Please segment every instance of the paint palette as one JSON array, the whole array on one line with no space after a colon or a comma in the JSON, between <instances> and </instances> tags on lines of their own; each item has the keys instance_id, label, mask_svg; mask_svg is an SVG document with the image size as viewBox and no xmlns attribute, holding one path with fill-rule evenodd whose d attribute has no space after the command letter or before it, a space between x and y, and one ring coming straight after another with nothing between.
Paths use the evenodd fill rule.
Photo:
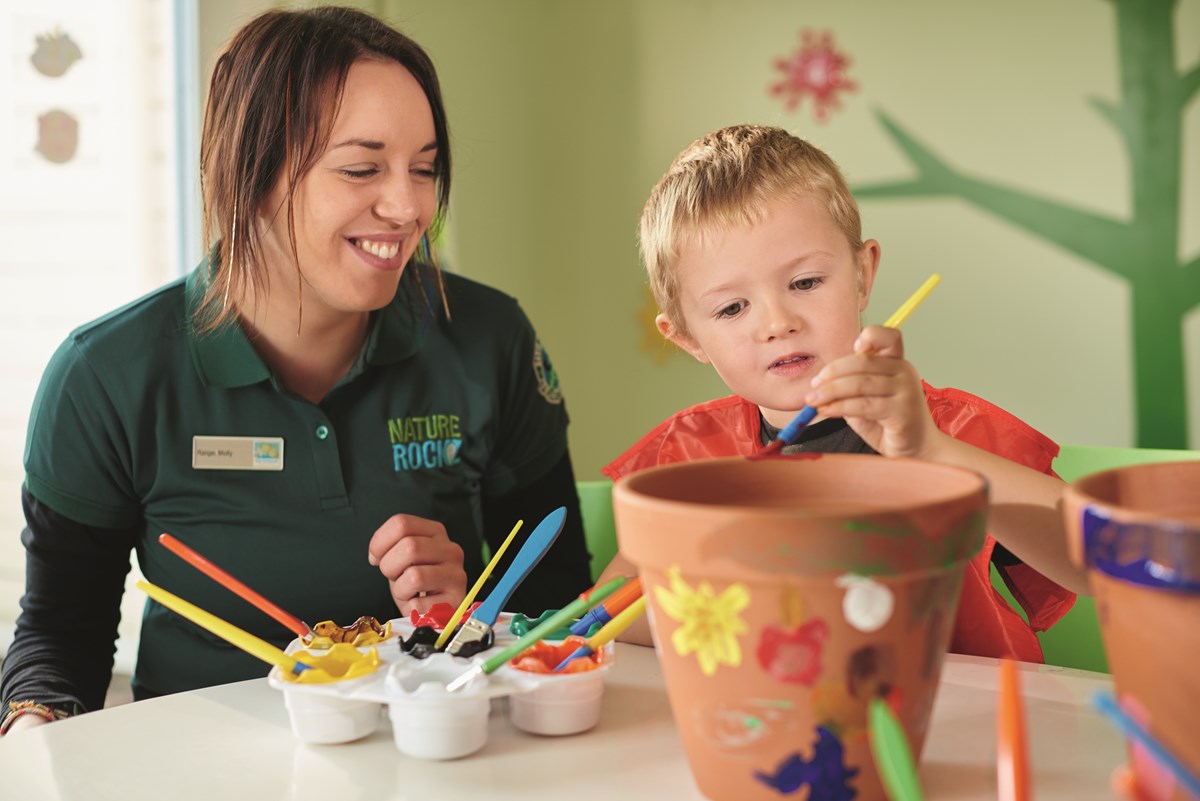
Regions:
<instances>
[{"instance_id":1,"label":"paint palette","mask_svg":"<svg viewBox=\"0 0 1200 801\"><path fill-rule=\"evenodd\" d=\"M571 735L592 729L599 721L605 677L612 663L614 650L609 643L595 669L581 672L535 673L505 665L489 675L479 675L455 693L446 692L446 685L487 658L495 649L516 639L508 630L509 615L502 615L495 628L497 645L468 659L438 653L421 660L405 654L393 640L374 646L382 664L369 675L345 681L303 685L285 679L277 666L268 675L268 684L282 692L294 735L305 743L326 744L350 742L367 736L379 729L385 708L398 750L414 758L440 760L460 758L480 750L486 744L492 699L508 697L509 722L517 729L543 735ZM413 626L406 618L389 621L393 631L403 640L412 634ZM286 649L289 654L308 650L296 639Z\"/></svg>"}]
</instances>

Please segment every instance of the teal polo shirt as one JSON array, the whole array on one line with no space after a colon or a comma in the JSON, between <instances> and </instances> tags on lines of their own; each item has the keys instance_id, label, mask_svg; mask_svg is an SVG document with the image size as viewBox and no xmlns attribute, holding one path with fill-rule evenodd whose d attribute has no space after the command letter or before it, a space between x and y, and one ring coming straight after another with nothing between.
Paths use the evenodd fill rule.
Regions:
<instances>
[{"instance_id":1,"label":"teal polo shirt","mask_svg":"<svg viewBox=\"0 0 1200 801\"><path fill-rule=\"evenodd\" d=\"M51 359L34 401L25 454L26 486L37 499L62 515L92 527L139 530L138 559L146 579L281 647L293 636L288 630L157 544L160 533L169 532L286 610L311 624L324 619L347 625L363 614L386 620L398 614L385 579L368 561L368 541L390 516L401 512L441 521L464 552L468 576L482 572L482 499L521 488L545 474L566 453L567 416L554 372L531 324L513 298L452 273L444 275L451 320L401 291L389 306L372 314L366 345L352 371L317 405L282 388L237 325L199 336L190 324L203 290L200 270L73 332ZM265 675L266 666L149 600L144 609L135 687L158 694Z\"/></svg>"}]
</instances>

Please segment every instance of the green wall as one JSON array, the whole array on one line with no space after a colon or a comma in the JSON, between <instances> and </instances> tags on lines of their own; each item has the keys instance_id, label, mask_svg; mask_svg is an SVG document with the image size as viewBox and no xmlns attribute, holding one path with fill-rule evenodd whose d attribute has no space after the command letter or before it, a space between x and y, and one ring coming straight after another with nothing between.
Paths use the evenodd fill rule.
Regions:
<instances>
[{"instance_id":1,"label":"green wall","mask_svg":"<svg viewBox=\"0 0 1200 801\"><path fill-rule=\"evenodd\" d=\"M747 121L783 125L830 151L857 188L902 183L916 176L913 164L878 116L885 114L951 166L978 179L1102 217L1124 220L1131 216L1131 166L1125 142L1096 107L1122 101L1116 3L1086 0L981 4L918 0L907 3L768 0L611 0L601 5L539 0L379 0L359 5L382 14L423 43L439 67L450 115L456 166L449 248L452 268L519 296L555 360L572 417L572 446L578 475L586 479L659 420L684 406L725 392L709 369L652 343L634 232L642 201L675 154L695 137L722 125ZM930 382L971 390L1008 409L1063 443L1133 445L1137 434L1129 284L1087 258L952 194L863 200L864 233L882 241L884 258L867 321L880 322L933 271L944 281L904 329L910 356ZM849 76L859 85L823 123L815 121L808 99L790 111L766 89L782 76L771 64L797 50L800 29L832 33L836 47L850 56ZM1183 113L1177 254L1181 264L1193 264L1200 246L1200 105L1193 94ZM1193 306L1181 330L1189 439L1176 446L1200 447L1200 312ZM1185 72L1200 60L1200 0L1181 0L1173 13L1175 62ZM208 50L260 3L223 1L211 15L202 4L202 53Z\"/></svg>"}]
</instances>

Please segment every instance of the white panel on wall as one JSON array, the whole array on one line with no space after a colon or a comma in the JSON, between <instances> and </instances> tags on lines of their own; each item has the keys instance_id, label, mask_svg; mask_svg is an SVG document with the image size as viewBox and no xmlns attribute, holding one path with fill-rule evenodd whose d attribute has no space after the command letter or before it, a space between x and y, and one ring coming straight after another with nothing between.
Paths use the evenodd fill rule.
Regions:
<instances>
[{"instance_id":1,"label":"white panel on wall","mask_svg":"<svg viewBox=\"0 0 1200 801\"><path fill-rule=\"evenodd\" d=\"M24 554L18 539L23 523L19 499L27 418L41 372L53 351L73 328L133 299L179 273L172 244L177 230L173 177L171 4L166 0L45 0L0 6L0 243L0 340L3 344L0 378L0 654L9 643L24 580ZM127 594L122 631L137 630L139 601ZM128 654L122 653L118 666L127 669Z\"/></svg>"}]
</instances>

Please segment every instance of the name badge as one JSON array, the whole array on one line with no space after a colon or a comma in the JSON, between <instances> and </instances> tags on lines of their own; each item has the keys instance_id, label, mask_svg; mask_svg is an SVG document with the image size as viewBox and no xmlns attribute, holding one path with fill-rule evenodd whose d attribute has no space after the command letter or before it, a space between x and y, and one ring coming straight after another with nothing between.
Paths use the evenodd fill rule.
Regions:
<instances>
[{"instance_id":1,"label":"name badge","mask_svg":"<svg viewBox=\"0 0 1200 801\"><path fill-rule=\"evenodd\" d=\"M278 437L245 437L193 436L192 468L199 470L256 470L283 471L284 440Z\"/></svg>"}]
</instances>

